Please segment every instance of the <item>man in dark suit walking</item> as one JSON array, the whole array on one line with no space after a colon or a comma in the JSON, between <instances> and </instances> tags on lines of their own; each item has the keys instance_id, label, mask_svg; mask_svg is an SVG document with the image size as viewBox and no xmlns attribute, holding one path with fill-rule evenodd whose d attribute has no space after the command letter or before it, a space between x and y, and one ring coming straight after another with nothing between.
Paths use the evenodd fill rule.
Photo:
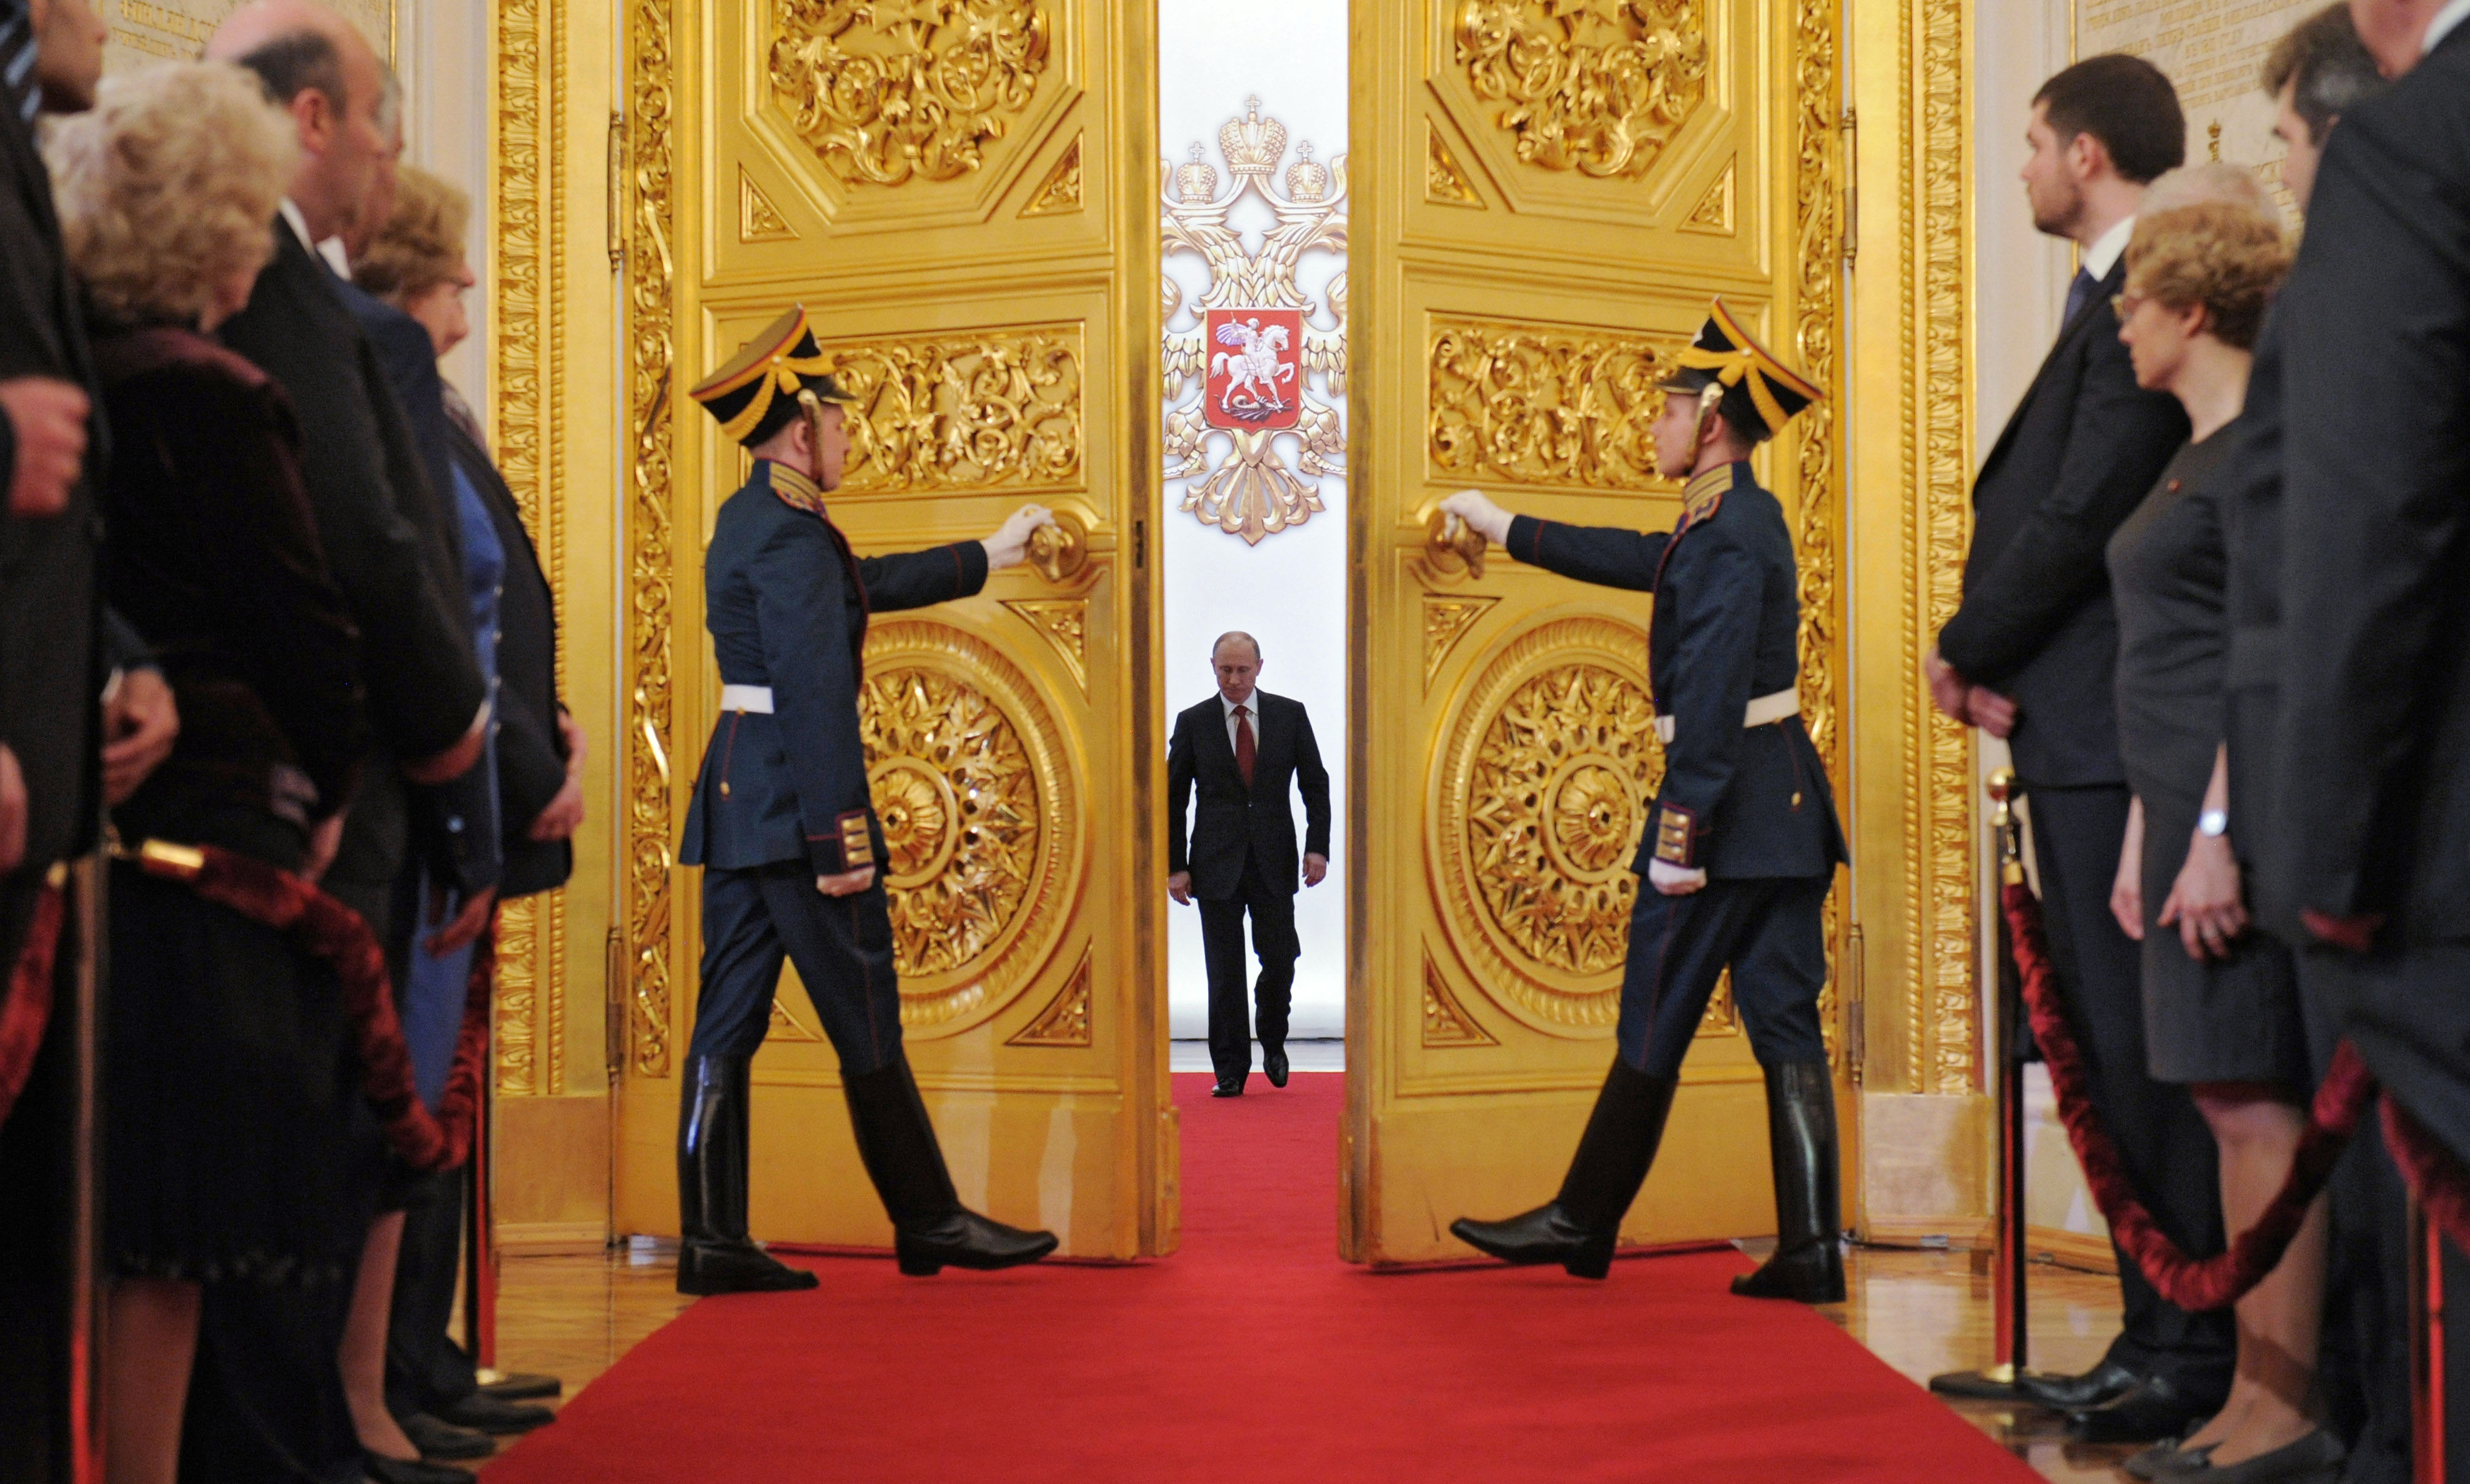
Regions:
<instances>
[{"instance_id":1,"label":"man in dark suit walking","mask_svg":"<svg viewBox=\"0 0 2470 1484\"><path fill-rule=\"evenodd\" d=\"M2107 910L2130 812L2113 702L2116 627L2103 554L2110 534L2136 508L2189 430L2175 400L2139 389L2109 302L2124 285L2123 256L2147 182L2183 161L2184 121L2172 84L2149 63L2120 54L2090 58L2050 78L2035 100L2024 177L2038 228L2083 249L2059 338L1984 464L1974 490L1975 530L1965 571L1965 600L1924 662L1934 700L1946 713L2008 738L2029 806L2052 959L2074 1029L2090 1063L2093 1101L2148 1208L2185 1251L2215 1250L2222 1241L2214 1146L2185 1088L2154 1082L2147 1071L2137 952ZM2176 1436L2220 1404L2231 1377L2232 1336L2225 1315L2191 1315L2166 1303L2122 1251L2123 1330L2102 1363L2080 1377L2026 1379L2018 1387L2031 1401L2080 1413L2087 1436L2113 1442Z\"/></svg>"},{"instance_id":2,"label":"man in dark suit walking","mask_svg":"<svg viewBox=\"0 0 2470 1484\"><path fill-rule=\"evenodd\" d=\"M1250 916L1254 951L1262 968L1252 996L1265 1073L1274 1087L1286 1086L1290 1068L1285 1047L1298 943L1294 928L1297 849L1289 798L1291 783L1302 793L1307 821L1301 859L1301 884L1315 887L1326 876L1331 821L1328 779L1304 705L1256 689L1263 660L1255 638L1234 631L1219 638L1211 653L1220 691L1178 716L1169 752L1170 895L1179 904L1200 903L1210 1000L1209 1037L1218 1097L1241 1096L1251 1068L1242 946L1245 919ZM1200 805L1187 836L1186 804L1197 782Z\"/></svg>"}]
</instances>

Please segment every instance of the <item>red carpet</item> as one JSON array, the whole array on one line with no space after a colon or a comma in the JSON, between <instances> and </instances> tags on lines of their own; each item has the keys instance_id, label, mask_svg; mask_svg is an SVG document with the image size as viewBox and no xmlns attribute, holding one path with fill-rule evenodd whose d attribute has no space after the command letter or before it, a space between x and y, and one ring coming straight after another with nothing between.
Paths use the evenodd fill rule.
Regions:
<instances>
[{"instance_id":1,"label":"red carpet","mask_svg":"<svg viewBox=\"0 0 2470 1484\"><path fill-rule=\"evenodd\" d=\"M1600 1285L1547 1270L1495 1268L1375 1276L1335 1259L1335 1156L1341 1077L1299 1073L1284 1094L1256 1078L1243 1100L1208 1100L1206 1076L1175 1078L1183 1117L1184 1245L1176 1257L1129 1268L1071 1266L904 1280L887 1260L817 1259L818 1291L705 1300L640 1346L487 1472L487 1484L768 1484L772 1481L1163 1481L1215 1477L1432 1481L1721 1480L1726 1484L2037 1480L2037 1475L1811 1310L1730 1296L1724 1283L1747 1264L1734 1252L1626 1260Z\"/></svg>"}]
</instances>

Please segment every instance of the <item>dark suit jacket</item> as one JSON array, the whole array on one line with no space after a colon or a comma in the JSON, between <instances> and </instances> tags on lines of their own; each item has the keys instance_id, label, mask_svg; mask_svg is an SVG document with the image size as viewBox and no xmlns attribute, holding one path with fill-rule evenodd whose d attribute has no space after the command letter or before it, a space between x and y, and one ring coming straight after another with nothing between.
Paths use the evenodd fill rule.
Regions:
<instances>
[{"instance_id":1,"label":"dark suit jacket","mask_svg":"<svg viewBox=\"0 0 2470 1484\"><path fill-rule=\"evenodd\" d=\"M2225 565L2225 618L2228 626L2224 728L2228 758L2230 837L2245 866L2250 901L2258 915L2280 932L2286 916L2267 889L2278 872L2264 864L2273 838L2270 823L2272 738L2279 711L2282 529L2283 392L2287 359L2281 314L2270 311L2258 335L2245 406L2233 424L2217 436L2234 437L2213 477L2223 508Z\"/></svg>"},{"instance_id":2,"label":"dark suit jacket","mask_svg":"<svg viewBox=\"0 0 2470 1484\"><path fill-rule=\"evenodd\" d=\"M564 709L557 691L555 602L511 491L484 448L450 419L448 429L451 455L488 506L505 559L505 579L501 596L495 747L503 832L502 898L518 897L562 886L571 873L571 841L540 842L529 839L530 824L564 787L569 752L558 720Z\"/></svg>"},{"instance_id":3,"label":"dark suit jacket","mask_svg":"<svg viewBox=\"0 0 2470 1484\"><path fill-rule=\"evenodd\" d=\"M1247 850L1265 881L1291 893L1298 889L1299 858L1289 800L1291 783L1302 796L1307 816L1303 853L1328 856L1331 823L1328 779L1304 705L1297 701L1255 690L1256 732L1254 778L1247 788L1239 772L1222 701L1218 694L1179 714L1169 744L1169 870L1191 872L1193 894L1206 900L1239 898ZM1197 784L1199 800L1187 845L1186 807Z\"/></svg>"},{"instance_id":4,"label":"dark suit jacket","mask_svg":"<svg viewBox=\"0 0 2470 1484\"><path fill-rule=\"evenodd\" d=\"M2105 557L2108 540L2146 495L2190 429L2182 408L2171 395L2139 390L2109 300L2125 282L2123 257L2061 335L1982 467L1974 488L1975 528L1966 566L1964 602L1938 638L1942 656L1967 679L2013 696L2018 718L2011 742L2018 774L2026 783L2058 786L2122 782L2114 693L2116 632Z\"/></svg>"},{"instance_id":5,"label":"dark suit jacket","mask_svg":"<svg viewBox=\"0 0 2470 1484\"><path fill-rule=\"evenodd\" d=\"M96 399L83 476L72 490L65 514L44 519L9 518L0 496L0 741L13 752L24 774L30 806L25 865L0 888L0 950L13 939L6 917L51 865L91 846L99 820L99 707L103 671L98 640L100 518L97 491L108 455L103 408L75 290L67 272L47 173L28 130L11 109L0 108L0 380L38 374L82 385Z\"/></svg>"},{"instance_id":6,"label":"dark suit jacket","mask_svg":"<svg viewBox=\"0 0 2470 1484\"><path fill-rule=\"evenodd\" d=\"M803 859L821 876L885 861L882 838L872 808L859 714L863 643L870 611L912 608L973 594L983 589L988 569L984 545L972 541L892 557L857 558L840 531L820 511L802 508L774 492L772 462L757 460L747 484L723 503L706 557L706 617L723 684L769 686L776 709L771 714L724 712L717 720L695 782L679 860L684 864L736 870Z\"/></svg>"},{"instance_id":7,"label":"dark suit jacket","mask_svg":"<svg viewBox=\"0 0 2470 1484\"><path fill-rule=\"evenodd\" d=\"M361 630L375 742L330 880L342 884L388 891L405 857L408 831L406 798L396 759L430 755L454 745L466 731L485 698L459 576L401 408L363 332L337 290L338 282L278 218L273 259L259 276L247 306L220 329L223 341L268 372L291 400L303 427L302 474L331 569ZM354 893L354 905L366 910L373 898L365 891Z\"/></svg>"},{"instance_id":8,"label":"dark suit jacket","mask_svg":"<svg viewBox=\"0 0 2470 1484\"><path fill-rule=\"evenodd\" d=\"M2276 308L2290 359L2285 393L2282 702L2274 781L2280 864L2293 904L2335 915L2388 913L2404 939L2470 939L2470 29L2456 28L2438 49L2379 97L2346 112L2327 146L2298 262Z\"/></svg>"},{"instance_id":9,"label":"dark suit jacket","mask_svg":"<svg viewBox=\"0 0 2470 1484\"><path fill-rule=\"evenodd\" d=\"M1673 740L1664 748L1665 776L1632 869L1645 875L1668 810L1687 832L1688 853L1673 864L1706 869L1713 878L1827 876L1849 856L1823 767L1800 717L1745 729L1743 712L1754 698L1798 687L1799 604L1796 555L1779 501L1757 483L1747 461L1728 466L1729 489L1715 479L1713 497L1691 504L1675 533L1583 527L1519 517L1512 523L1506 549L1515 557L1582 582L1654 593L1650 640L1650 677L1656 712L1673 721Z\"/></svg>"}]
</instances>

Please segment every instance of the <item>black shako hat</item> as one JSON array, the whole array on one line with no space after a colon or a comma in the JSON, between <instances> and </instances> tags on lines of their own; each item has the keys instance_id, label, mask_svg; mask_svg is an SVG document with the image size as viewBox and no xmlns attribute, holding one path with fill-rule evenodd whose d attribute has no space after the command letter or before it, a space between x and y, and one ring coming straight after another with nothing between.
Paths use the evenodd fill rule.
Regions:
<instances>
[{"instance_id":1,"label":"black shako hat","mask_svg":"<svg viewBox=\"0 0 2470 1484\"><path fill-rule=\"evenodd\" d=\"M1812 404L1824 400L1823 391L1757 342L1719 297L1713 302L1709 317L1689 345L1676 357L1678 370L1663 383L1667 391L1705 396L1711 387L1723 387L1719 407L1737 427L1760 442L1772 437L1786 422Z\"/></svg>"},{"instance_id":2,"label":"black shako hat","mask_svg":"<svg viewBox=\"0 0 2470 1484\"><path fill-rule=\"evenodd\" d=\"M725 434L749 448L761 445L801 413L801 394L810 394L819 401L848 406L855 403L831 377L832 360L819 350L804 307L796 305L741 347L730 360L687 393L712 415Z\"/></svg>"}]
</instances>

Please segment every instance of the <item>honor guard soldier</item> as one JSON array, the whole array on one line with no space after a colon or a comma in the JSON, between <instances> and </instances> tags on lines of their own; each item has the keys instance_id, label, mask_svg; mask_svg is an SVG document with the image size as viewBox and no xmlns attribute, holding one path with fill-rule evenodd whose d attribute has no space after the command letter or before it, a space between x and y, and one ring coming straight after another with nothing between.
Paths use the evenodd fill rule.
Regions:
<instances>
[{"instance_id":1,"label":"honor guard soldier","mask_svg":"<svg viewBox=\"0 0 2470 1484\"><path fill-rule=\"evenodd\" d=\"M1441 507L1526 562L1583 582L1653 593L1649 677L1666 769L1634 869L1644 878L1631 921L1614 1061L1557 1197L1504 1221L1456 1220L1452 1233L1480 1250L1513 1264L1558 1263L1579 1277L1605 1277L1621 1219L1649 1171L1676 1090L1681 1066L1719 976L1730 967L1734 994L1765 1077L1780 1237L1775 1256L1756 1273L1734 1280L1735 1292L1820 1303L1843 1299L1834 1096L1817 1009L1827 972L1821 911L1836 867L1849 859L1827 778L1798 710L1798 587L1794 545L1779 501L1755 479L1749 453L1822 393L1753 340L1719 300L1669 382L1654 432L1660 473L1686 479L1682 516L1671 534L1581 527L1511 515L1474 490L1448 497Z\"/></svg>"},{"instance_id":2,"label":"honor guard soldier","mask_svg":"<svg viewBox=\"0 0 2470 1484\"><path fill-rule=\"evenodd\" d=\"M969 1212L960 1204L904 1054L887 893L877 868L886 848L873 806L857 712L869 612L915 608L978 593L990 571L1021 561L1031 533L1053 519L1035 505L1015 513L994 536L910 554L859 558L827 513L824 497L839 484L849 443L843 422L850 400L833 380L802 309L791 310L689 394L756 456L748 481L720 507L705 566L707 618L723 684L721 708L693 791L680 861L704 867L701 985L680 1106L681 1291L699 1294L814 1287L816 1277L772 1260L748 1236L750 1061L765 1036L783 958L793 962L838 1057L859 1153L895 1226L900 1271L930 1275L946 1264L986 1270L1037 1261L1058 1245L1052 1233L1020 1231Z\"/></svg>"}]
</instances>

